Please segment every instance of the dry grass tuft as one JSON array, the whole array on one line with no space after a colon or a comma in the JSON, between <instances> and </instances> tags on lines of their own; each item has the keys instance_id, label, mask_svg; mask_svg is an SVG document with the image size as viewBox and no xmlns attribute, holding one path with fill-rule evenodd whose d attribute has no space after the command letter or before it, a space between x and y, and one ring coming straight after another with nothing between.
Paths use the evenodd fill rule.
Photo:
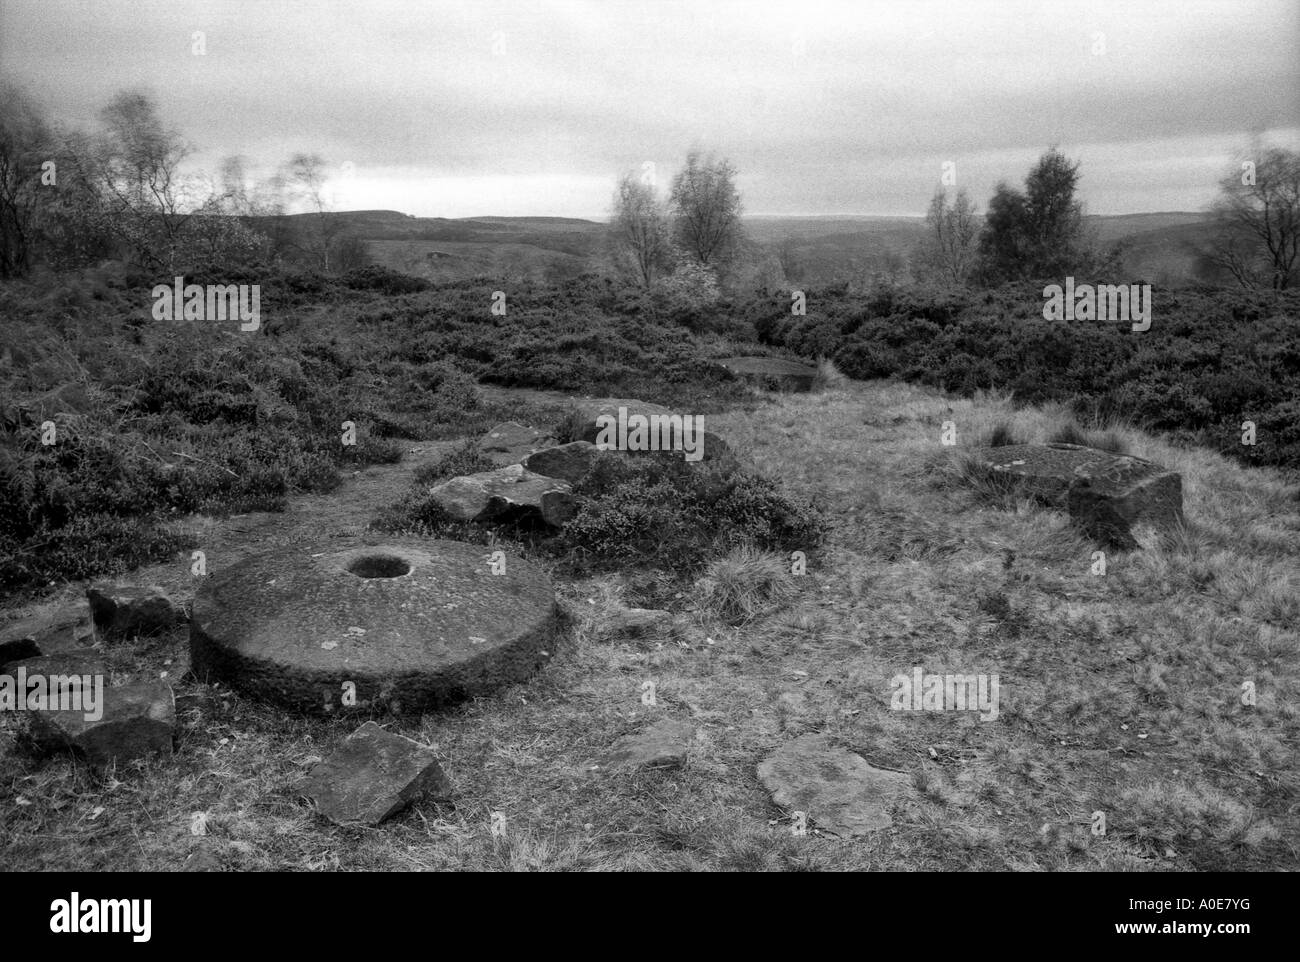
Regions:
<instances>
[{"instance_id":1,"label":"dry grass tuft","mask_svg":"<svg viewBox=\"0 0 1300 962\"><path fill-rule=\"evenodd\" d=\"M757 549L749 545L741 545L722 558L712 561L696 584L701 608L715 613L726 622L735 625L747 623L786 604L798 591L789 560L782 555Z\"/></svg>"}]
</instances>

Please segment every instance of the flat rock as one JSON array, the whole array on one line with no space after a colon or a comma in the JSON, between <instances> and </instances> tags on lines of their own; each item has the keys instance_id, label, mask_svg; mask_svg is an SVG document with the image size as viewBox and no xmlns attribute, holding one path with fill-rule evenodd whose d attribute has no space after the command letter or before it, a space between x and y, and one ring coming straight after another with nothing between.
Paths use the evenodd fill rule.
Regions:
<instances>
[{"instance_id":1,"label":"flat rock","mask_svg":"<svg viewBox=\"0 0 1300 962\"><path fill-rule=\"evenodd\" d=\"M340 825L377 825L405 808L422 795L448 799L451 786L433 750L410 739L384 730L374 722L368 722L344 740L337 750L314 767L301 786L300 793L312 800L321 815Z\"/></svg>"},{"instance_id":2,"label":"flat rock","mask_svg":"<svg viewBox=\"0 0 1300 962\"><path fill-rule=\"evenodd\" d=\"M891 805L912 792L911 779L904 774L877 769L856 754L833 744L828 735L806 735L784 744L758 766L758 777L776 804L790 811L803 811L820 829L842 837L854 837L887 827L893 823L888 811Z\"/></svg>"},{"instance_id":3,"label":"flat rock","mask_svg":"<svg viewBox=\"0 0 1300 962\"><path fill-rule=\"evenodd\" d=\"M502 574L494 574L490 549L460 542L400 537L373 544L355 538L337 539L246 559L205 578L195 599L190 642L194 676L219 681L260 699L303 712L325 713L353 707L343 703L342 694L355 690L356 708L418 713L526 679L550 656L559 626L554 588L542 569L520 558L508 557Z\"/></svg>"},{"instance_id":4,"label":"flat rock","mask_svg":"<svg viewBox=\"0 0 1300 962\"><path fill-rule=\"evenodd\" d=\"M47 676L66 675L104 675L106 685L110 669L109 664L98 650L90 648L68 650L49 655L36 656L13 661L5 666L5 673L12 676L20 668L24 669L28 676L39 674Z\"/></svg>"},{"instance_id":5,"label":"flat rock","mask_svg":"<svg viewBox=\"0 0 1300 962\"><path fill-rule=\"evenodd\" d=\"M578 509L569 482L535 474L516 464L496 470L453 478L431 488L428 495L455 520L495 524L539 521L553 527L561 527L576 515Z\"/></svg>"},{"instance_id":6,"label":"flat rock","mask_svg":"<svg viewBox=\"0 0 1300 962\"><path fill-rule=\"evenodd\" d=\"M784 359L765 357L732 357L719 359L715 362L735 374L781 390L803 392L810 391L818 370L812 366Z\"/></svg>"},{"instance_id":7,"label":"flat rock","mask_svg":"<svg viewBox=\"0 0 1300 962\"><path fill-rule=\"evenodd\" d=\"M102 717L89 721L84 710L30 711L27 715L33 740L47 750L70 750L98 769L116 761L117 765L149 755L171 753L175 719L174 702L171 687L159 681L138 681L123 686L102 688Z\"/></svg>"},{"instance_id":8,"label":"flat rock","mask_svg":"<svg viewBox=\"0 0 1300 962\"><path fill-rule=\"evenodd\" d=\"M590 773L643 768L679 768L683 766L695 732L695 726L690 721L668 718L656 722L638 732L619 739L608 754L597 760L586 764L585 768Z\"/></svg>"},{"instance_id":9,"label":"flat rock","mask_svg":"<svg viewBox=\"0 0 1300 962\"><path fill-rule=\"evenodd\" d=\"M63 651L92 646L96 640L89 607L84 603L77 602L43 610L23 619L0 626L0 667L15 659L54 654Z\"/></svg>"},{"instance_id":10,"label":"flat rock","mask_svg":"<svg viewBox=\"0 0 1300 962\"><path fill-rule=\"evenodd\" d=\"M174 602L160 586L130 586L107 584L98 584L88 588L87 595L95 625L108 634L127 636L158 633L186 621L184 606Z\"/></svg>"},{"instance_id":11,"label":"flat rock","mask_svg":"<svg viewBox=\"0 0 1300 962\"><path fill-rule=\"evenodd\" d=\"M554 444L554 438L539 430L513 422L505 422L494 427L477 443L480 452L497 464L503 466L519 463L534 452Z\"/></svg>"},{"instance_id":12,"label":"flat rock","mask_svg":"<svg viewBox=\"0 0 1300 962\"><path fill-rule=\"evenodd\" d=\"M671 613L663 610L636 608L623 608L610 615L609 624L611 633L636 635L668 627L672 624L673 617Z\"/></svg>"},{"instance_id":13,"label":"flat rock","mask_svg":"<svg viewBox=\"0 0 1300 962\"><path fill-rule=\"evenodd\" d=\"M581 422L580 439L595 444L600 451L618 450L628 454L671 454L677 457L685 457L681 419L690 412L673 411L662 406L633 399L596 399L576 402ZM650 435L662 434L652 426L659 424L668 425L665 440L667 447L660 445L658 450L642 450L632 446L618 447L616 441L604 448L601 439L609 424L604 418L614 418L614 437L617 437L620 418L629 425L634 416L643 416L652 428ZM735 456L724 440L704 427L706 422L696 421L700 447L700 462L719 462L729 465L735 465Z\"/></svg>"},{"instance_id":14,"label":"flat rock","mask_svg":"<svg viewBox=\"0 0 1300 962\"><path fill-rule=\"evenodd\" d=\"M990 471L1011 480L1028 495L1053 506L1068 510L1072 521L1096 540L1128 550L1140 546L1137 536L1144 528L1159 534L1169 534L1183 524L1182 489L1181 476L1145 459L1069 444L1057 443L1044 445L1014 445L982 449L975 454Z\"/></svg>"},{"instance_id":15,"label":"flat rock","mask_svg":"<svg viewBox=\"0 0 1300 962\"><path fill-rule=\"evenodd\" d=\"M522 466L529 472L565 481L575 486L585 479L599 459L605 454L589 441L575 441L570 443L542 449L530 454L522 460Z\"/></svg>"}]
</instances>

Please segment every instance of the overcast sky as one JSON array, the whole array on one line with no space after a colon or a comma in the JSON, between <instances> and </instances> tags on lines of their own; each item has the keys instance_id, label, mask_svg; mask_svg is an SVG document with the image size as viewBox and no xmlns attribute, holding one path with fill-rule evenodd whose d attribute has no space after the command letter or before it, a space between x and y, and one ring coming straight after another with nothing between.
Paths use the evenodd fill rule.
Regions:
<instances>
[{"instance_id":1,"label":"overcast sky","mask_svg":"<svg viewBox=\"0 0 1300 962\"><path fill-rule=\"evenodd\" d=\"M57 118L86 127L115 90L147 88L196 148L195 164L214 171L221 156L243 153L268 169L295 151L320 152L338 171L330 186L338 209L388 208L425 216L535 214L604 217L618 172L652 162L664 185L693 144L728 156L738 168L747 212L921 214L948 161L982 209L998 178L1018 181L1050 143L1083 162L1081 193L1091 213L1200 209L1213 196L1213 182L1255 132L1289 146L1300 146L1300 4L1292 0L1038 2L966 0L743 3L606 0L305 2L293 0L0 0L0 74L26 84ZM206 54L194 53L194 32L202 32Z\"/></svg>"}]
</instances>

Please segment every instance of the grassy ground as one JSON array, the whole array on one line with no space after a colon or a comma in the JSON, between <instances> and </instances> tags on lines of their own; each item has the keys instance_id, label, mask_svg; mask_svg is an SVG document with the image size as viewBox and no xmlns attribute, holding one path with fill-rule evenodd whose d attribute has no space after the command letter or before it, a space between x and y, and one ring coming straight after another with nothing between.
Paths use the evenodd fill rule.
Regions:
<instances>
[{"instance_id":1,"label":"grassy ground","mask_svg":"<svg viewBox=\"0 0 1300 962\"><path fill-rule=\"evenodd\" d=\"M1015 411L997 396L958 401L899 384L853 383L822 394L778 397L753 412L709 416L709 425L759 471L818 501L834 522L828 545L787 604L737 627L718 621L701 590L683 592L672 632L631 641L610 636L609 615L620 601L636 603L642 587L630 573L558 584L574 633L537 678L440 716L386 722L392 729L436 746L456 787L456 805L422 804L375 830L339 830L315 816L293 789L312 765L360 722L293 720L215 687L179 686L183 732L177 754L99 778L64 759L37 764L15 751L11 718L0 732L0 864L11 867L168 870L198 860L226 869L629 869L1197 870L1297 868L1297 747L1300 499L1281 475L1237 466L1213 453L1176 448L1129 429L1114 432L1130 451L1182 471L1189 528L1179 543L1108 557L1105 576L1094 575L1092 551L1059 512L988 496L957 481L960 452L1003 426L1024 440L1046 440L1069 419L1060 409ZM917 793L895 809L893 827L854 843L793 832L756 779L755 765L787 738L826 731L876 765L912 774ZM971 713L891 712L889 679L917 665L929 672L998 673L1002 708L996 721L980 722ZM665 714L692 720L698 733L685 769L588 777L581 763ZM186 645L182 632L112 652L123 672L158 671ZM344 528L360 523L364 474L333 495L355 505ZM957 426L958 448L941 446L942 421ZM641 704L641 685L656 683L657 706ZM1090 834L1096 811L1106 813L1106 834ZM507 819L503 837L490 832L493 811ZM1258 691L1253 708L1240 701L1245 681Z\"/></svg>"}]
</instances>

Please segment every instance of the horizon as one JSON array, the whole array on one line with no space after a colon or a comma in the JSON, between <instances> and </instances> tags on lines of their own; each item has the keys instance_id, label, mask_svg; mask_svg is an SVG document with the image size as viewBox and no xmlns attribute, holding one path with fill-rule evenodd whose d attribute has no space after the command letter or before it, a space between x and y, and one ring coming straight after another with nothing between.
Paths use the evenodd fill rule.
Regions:
<instances>
[{"instance_id":1,"label":"horizon","mask_svg":"<svg viewBox=\"0 0 1300 962\"><path fill-rule=\"evenodd\" d=\"M328 194L335 209L392 209L431 217L520 216L606 217L617 176L652 164L661 190L694 145L731 159L744 200L769 217L920 217L947 167L982 210L998 181L1017 182L1052 144L1082 165L1079 198L1097 216L1203 209L1214 197L1217 182L1254 139L1292 147L1300 145L1299 5L1279 0L1160 2L1134 7L1118 1L1038 5L1026 2L806 3L666 2L642 6L569 0L422 4L381 0L359 7L309 7L285 0L100 5L89 18L82 0L7 0L0 8L0 64L60 121L87 128L111 95L126 88L152 91L164 115L197 147L188 169L214 174L223 156L246 155L261 178L296 152L320 153L329 166Z\"/></svg>"}]
</instances>

